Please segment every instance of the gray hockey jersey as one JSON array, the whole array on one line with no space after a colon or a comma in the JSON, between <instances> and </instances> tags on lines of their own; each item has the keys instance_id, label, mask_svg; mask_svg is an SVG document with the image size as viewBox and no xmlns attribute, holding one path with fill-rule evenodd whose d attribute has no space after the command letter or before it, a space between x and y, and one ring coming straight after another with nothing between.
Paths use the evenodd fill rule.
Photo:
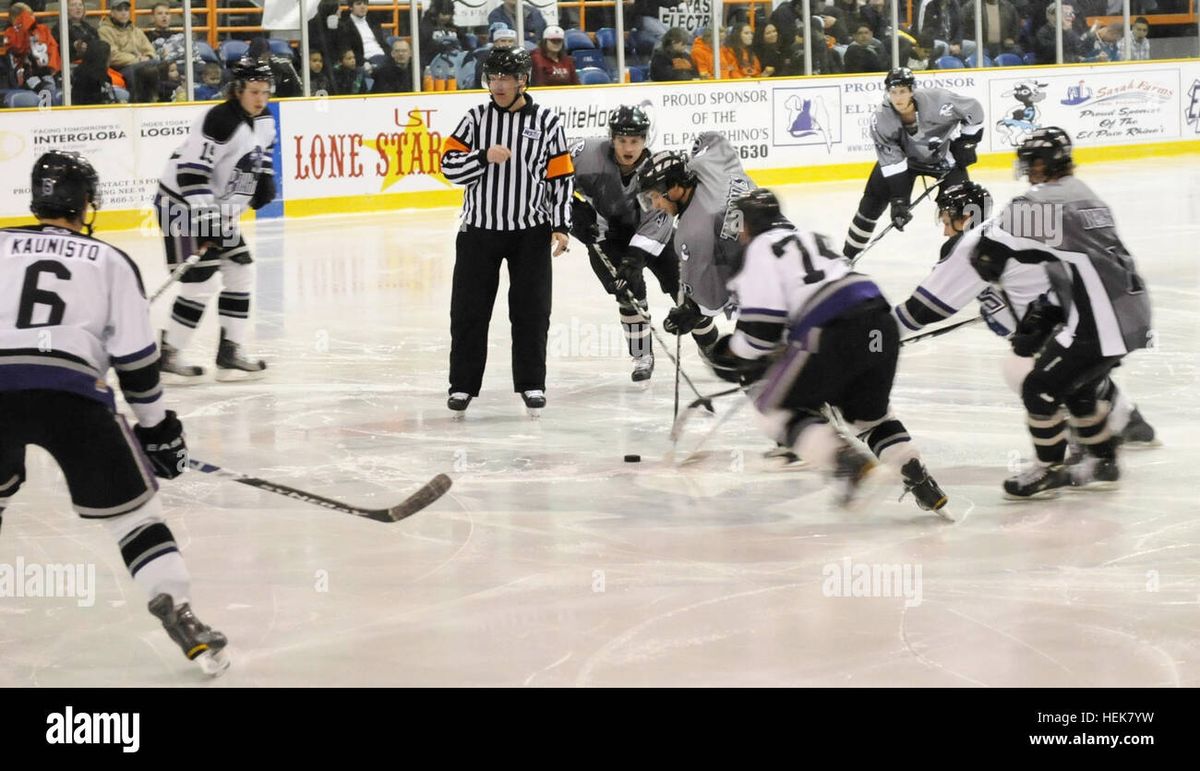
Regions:
<instances>
[{"instance_id":1,"label":"gray hockey jersey","mask_svg":"<svg viewBox=\"0 0 1200 771\"><path fill-rule=\"evenodd\" d=\"M571 148L575 172L575 191L592 204L598 215L597 219L600 230L600 240L607 241L617 239L622 247L628 246L639 248L655 257L659 256L671 238L674 223L666 213L654 210L643 212L637 201L639 190L636 172L624 181L612 150L611 140L603 138L579 139Z\"/></svg>"},{"instance_id":2,"label":"gray hockey jersey","mask_svg":"<svg viewBox=\"0 0 1200 771\"><path fill-rule=\"evenodd\" d=\"M692 198L676 221L675 246L681 262L681 279L685 292L703 309L713 315L727 304L729 295L726 283L730 277L728 266L739 261L743 248L738 239L742 228L740 212L731 205L732 199L757 187L746 175L734 149L721 134L706 131L696 139L688 169L698 179Z\"/></svg>"},{"instance_id":3,"label":"gray hockey jersey","mask_svg":"<svg viewBox=\"0 0 1200 771\"><path fill-rule=\"evenodd\" d=\"M933 87L916 89L912 92L918 114L913 134L904 126L897 112L886 99L872 115L870 133L876 149L879 166L884 177L890 177L902 173L912 166L929 168L954 166L955 162L950 152L950 142L961 134L981 137L984 119L983 107L978 100L957 94L946 89Z\"/></svg>"},{"instance_id":4,"label":"gray hockey jersey","mask_svg":"<svg viewBox=\"0 0 1200 771\"><path fill-rule=\"evenodd\" d=\"M980 251L1005 256L1021 263L1043 263L1068 320L1054 338L1066 348L1077 342L1098 346L1102 356L1119 356L1151 344L1151 307L1145 284L1117 233L1111 210L1088 186L1073 175L1033 186L1027 193L1012 200L1001 213L981 227Z\"/></svg>"}]
</instances>

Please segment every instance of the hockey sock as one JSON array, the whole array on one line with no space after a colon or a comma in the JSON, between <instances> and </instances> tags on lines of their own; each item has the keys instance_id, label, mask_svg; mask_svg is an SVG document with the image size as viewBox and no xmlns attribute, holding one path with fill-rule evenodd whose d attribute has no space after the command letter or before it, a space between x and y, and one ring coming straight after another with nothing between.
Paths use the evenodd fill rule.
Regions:
<instances>
[{"instance_id":1,"label":"hockey sock","mask_svg":"<svg viewBox=\"0 0 1200 771\"><path fill-rule=\"evenodd\" d=\"M693 329L692 334L695 341L703 350L715 344L719 336L716 326L712 317L706 317L699 325Z\"/></svg>"},{"instance_id":2,"label":"hockey sock","mask_svg":"<svg viewBox=\"0 0 1200 771\"><path fill-rule=\"evenodd\" d=\"M865 430L861 429L862 423L855 421L855 429L859 430L858 438L867 444L872 453L884 463L899 470L910 460L920 457L906 429L902 423L889 415L881 421Z\"/></svg>"},{"instance_id":3,"label":"hockey sock","mask_svg":"<svg viewBox=\"0 0 1200 771\"><path fill-rule=\"evenodd\" d=\"M221 272L224 288L219 297L218 308L221 326L227 339L239 345L244 344L249 317L254 274L251 265L228 262L222 265Z\"/></svg>"},{"instance_id":4,"label":"hockey sock","mask_svg":"<svg viewBox=\"0 0 1200 771\"><path fill-rule=\"evenodd\" d=\"M855 215L849 228L843 250L843 256L852 259L865 249L869 243L876 224L875 219L867 216L861 208Z\"/></svg>"},{"instance_id":5,"label":"hockey sock","mask_svg":"<svg viewBox=\"0 0 1200 771\"><path fill-rule=\"evenodd\" d=\"M106 520L105 525L117 540L124 560L135 581L151 599L162 593L170 594L176 604L190 601L190 576L170 530L161 518L162 510L160 500L155 496L143 506L131 512Z\"/></svg>"},{"instance_id":6,"label":"hockey sock","mask_svg":"<svg viewBox=\"0 0 1200 771\"><path fill-rule=\"evenodd\" d=\"M167 326L166 341L175 348L181 350L185 349L189 343L204 314L207 305L216 287L217 278L215 275L202 283L182 283L177 297L173 306L171 318Z\"/></svg>"},{"instance_id":7,"label":"hockey sock","mask_svg":"<svg viewBox=\"0 0 1200 771\"><path fill-rule=\"evenodd\" d=\"M1091 454L1101 458L1115 458L1113 435L1109 428L1108 419L1111 407L1109 402L1104 400L1097 400L1093 413L1085 415L1071 415L1068 421L1075 433L1079 443Z\"/></svg>"},{"instance_id":8,"label":"hockey sock","mask_svg":"<svg viewBox=\"0 0 1200 771\"><path fill-rule=\"evenodd\" d=\"M836 455L843 442L833 427L827 422L823 420L810 420L803 425L793 445L794 450L799 457L811 465L818 468L832 468Z\"/></svg>"},{"instance_id":9,"label":"hockey sock","mask_svg":"<svg viewBox=\"0 0 1200 771\"><path fill-rule=\"evenodd\" d=\"M1044 464L1051 464L1060 463L1064 460L1067 448L1067 423L1065 410L1060 409L1056 413L1045 415L1027 414L1027 422L1038 460Z\"/></svg>"},{"instance_id":10,"label":"hockey sock","mask_svg":"<svg viewBox=\"0 0 1200 771\"><path fill-rule=\"evenodd\" d=\"M621 324L626 338L630 355L635 358L652 353L652 340L649 326L639 312L631 306L621 304L620 309Z\"/></svg>"}]
</instances>

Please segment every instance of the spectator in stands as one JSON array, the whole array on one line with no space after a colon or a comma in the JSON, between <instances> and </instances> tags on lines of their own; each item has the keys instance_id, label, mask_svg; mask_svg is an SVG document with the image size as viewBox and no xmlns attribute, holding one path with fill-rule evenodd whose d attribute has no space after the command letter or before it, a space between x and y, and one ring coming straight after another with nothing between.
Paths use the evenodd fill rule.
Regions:
<instances>
[{"instance_id":1,"label":"spectator in stands","mask_svg":"<svg viewBox=\"0 0 1200 771\"><path fill-rule=\"evenodd\" d=\"M183 61L186 57L186 49L184 35L181 30L171 30L170 25L170 5L165 2L159 2L154 5L152 17L154 26L145 34L155 48L157 58L161 61ZM163 72L160 67L160 77Z\"/></svg>"},{"instance_id":2,"label":"spectator in stands","mask_svg":"<svg viewBox=\"0 0 1200 771\"><path fill-rule=\"evenodd\" d=\"M422 66L427 65L434 56L443 49L442 41L452 38L456 39L459 46L464 51L469 48L465 34L453 24L454 8L453 0L432 0L420 22L420 53Z\"/></svg>"},{"instance_id":3,"label":"spectator in stands","mask_svg":"<svg viewBox=\"0 0 1200 771\"><path fill-rule=\"evenodd\" d=\"M9 9L9 26L4 32L4 41L10 58L14 76L10 81L14 87L54 91L53 80L62 67L58 44L49 27L37 21L30 5L24 2L14 2Z\"/></svg>"},{"instance_id":4,"label":"spectator in stands","mask_svg":"<svg viewBox=\"0 0 1200 771\"><path fill-rule=\"evenodd\" d=\"M146 32L147 38L159 48L158 41L169 38L178 33L170 29L170 3L160 1L154 4L151 15L152 25Z\"/></svg>"},{"instance_id":5,"label":"spectator in stands","mask_svg":"<svg viewBox=\"0 0 1200 771\"><path fill-rule=\"evenodd\" d=\"M755 34L754 51L760 62L762 77L775 77L784 75L787 68L788 58L781 47L778 29L775 23L768 22L760 24Z\"/></svg>"},{"instance_id":6,"label":"spectator in stands","mask_svg":"<svg viewBox=\"0 0 1200 771\"><path fill-rule=\"evenodd\" d=\"M67 8L69 42L72 49L70 60L74 63L81 61L84 53L91 44L100 40L97 30L93 25L86 21L86 9L83 0L69 0ZM61 51L62 45L62 36L60 24L56 23L53 28L54 37Z\"/></svg>"},{"instance_id":7,"label":"spectator in stands","mask_svg":"<svg viewBox=\"0 0 1200 771\"><path fill-rule=\"evenodd\" d=\"M659 9L666 8L673 8L681 4L684 0L634 0L632 9L625 18L627 24L651 35L657 45L667 30L667 26L659 19Z\"/></svg>"},{"instance_id":8,"label":"spectator in stands","mask_svg":"<svg viewBox=\"0 0 1200 771\"><path fill-rule=\"evenodd\" d=\"M830 44L834 39L825 35L823 29L823 21L814 15L811 19L811 39L815 42L812 54L812 74L828 74L840 72L840 59L831 51ZM796 26L791 45L786 48L787 65L783 74L791 76L805 75L805 52L806 40L802 26Z\"/></svg>"},{"instance_id":9,"label":"spectator in stands","mask_svg":"<svg viewBox=\"0 0 1200 771\"><path fill-rule=\"evenodd\" d=\"M342 14L337 31L337 45L340 52L348 49L354 52L359 67L369 62L383 64L387 56L387 41L379 22L373 19L368 21L367 15L369 7L368 0L352 0L348 9ZM339 53L339 59L343 59L345 53Z\"/></svg>"},{"instance_id":10,"label":"spectator in stands","mask_svg":"<svg viewBox=\"0 0 1200 771\"><path fill-rule=\"evenodd\" d=\"M159 102L179 102L186 101L186 85L183 81L180 69L180 61L161 61L159 65Z\"/></svg>"},{"instance_id":11,"label":"spectator in stands","mask_svg":"<svg viewBox=\"0 0 1200 771\"><path fill-rule=\"evenodd\" d=\"M853 28L862 18L855 8L857 0L842 0L847 4L840 6L835 2L829 2L821 0L812 0L812 17L820 19L826 36L833 37L838 45L845 45L851 42ZM802 4L794 2L796 19L795 26L800 27L800 22L803 18Z\"/></svg>"},{"instance_id":12,"label":"spectator in stands","mask_svg":"<svg viewBox=\"0 0 1200 771\"><path fill-rule=\"evenodd\" d=\"M195 101L207 101L221 99L223 71L219 63L209 62L204 65L201 75L201 82L194 86Z\"/></svg>"},{"instance_id":13,"label":"spectator in stands","mask_svg":"<svg viewBox=\"0 0 1200 771\"><path fill-rule=\"evenodd\" d=\"M530 2L523 5L524 11L524 34L526 40L537 43L541 40L546 24L543 16ZM510 29L516 29L516 0L503 0L503 2L490 13L487 20L490 25L500 21L506 23Z\"/></svg>"},{"instance_id":14,"label":"spectator in stands","mask_svg":"<svg viewBox=\"0 0 1200 771\"><path fill-rule=\"evenodd\" d=\"M1133 60L1148 60L1152 58L1150 50L1150 42L1148 38L1150 27L1148 20L1143 17L1139 17L1132 22L1132 45L1131 52L1128 59Z\"/></svg>"},{"instance_id":15,"label":"spectator in stands","mask_svg":"<svg viewBox=\"0 0 1200 771\"><path fill-rule=\"evenodd\" d=\"M73 105L95 105L116 103L117 99L108 64L111 52L109 44L98 37L89 43L83 52L81 63L73 69L71 80L71 100Z\"/></svg>"},{"instance_id":16,"label":"spectator in stands","mask_svg":"<svg viewBox=\"0 0 1200 771\"><path fill-rule=\"evenodd\" d=\"M124 80L130 85L131 101L138 103L156 101L158 89L157 52L143 31L131 22L130 0L119 0L110 7L110 14L101 21L98 30L100 37L111 46L110 66L120 71Z\"/></svg>"},{"instance_id":17,"label":"spectator in stands","mask_svg":"<svg viewBox=\"0 0 1200 771\"><path fill-rule=\"evenodd\" d=\"M1001 53L1011 53L1019 56L1023 53L1017 42L1020 29L1020 22L1016 9L1009 0L983 0L982 32L984 40L984 51L987 56L994 58ZM972 38L975 34L975 2L970 2L963 9L963 20L964 34Z\"/></svg>"},{"instance_id":18,"label":"spectator in stands","mask_svg":"<svg viewBox=\"0 0 1200 771\"><path fill-rule=\"evenodd\" d=\"M483 63L493 48L514 48L517 44L517 31L510 29L505 22L495 22L489 26L490 41L487 45L481 46L472 54L475 60L474 88L483 88L482 79L482 71Z\"/></svg>"},{"instance_id":19,"label":"spectator in stands","mask_svg":"<svg viewBox=\"0 0 1200 771\"><path fill-rule=\"evenodd\" d=\"M408 93L413 91L412 47L410 43L403 39L398 39L393 42L388 63L376 70L371 93L375 94L396 93Z\"/></svg>"},{"instance_id":20,"label":"spectator in stands","mask_svg":"<svg viewBox=\"0 0 1200 771\"><path fill-rule=\"evenodd\" d=\"M890 11L884 4L883 0L872 0L859 6L856 13L849 10L856 4L858 0L843 0L840 6L844 11L844 19L849 23L865 22L871 26L874 37L881 41L889 40L891 27L890 16Z\"/></svg>"},{"instance_id":21,"label":"spectator in stands","mask_svg":"<svg viewBox=\"0 0 1200 771\"><path fill-rule=\"evenodd\" d=\"M762 66L753 49L754 31L748 23L741 23L733 25L721 49L721 77L735 79L760 77L762 73Z\"/></svg>"},{"instance_id":22,"label":"spectator in stands","mask_svg":"<svg viewBox=\"0 0 1200 771\"><path fill-rule=\"evenodd\" d=\"M703 27L697 30L691 45L691 56L697 77L701 79L713 79L715 70L713 52L711 42L711 33L708 27Z\"/></svg>"},{"instance_id":23,"label":"spectator in stands","mask_svg":"<svg viewBox=\"0 0 1200 771\"><path fill-rule=\"evenodd\" d=\"M852 43L847 47L843 55L844 71L848 73L867 73L885 71L884 63L885 58L881 42L874 39L871 27L865 22L859 22L855 27Z\"/></svg>"},{"instance_id":24,"label":"spectator in stands","mask_svg":"<svg viewBox=\"0 0 1200 771\"><path fill-rule=\"evenodd\" d=\"M297 73L291 58L272 54L268 38L260 37L251 41L247 54L251 58L268 64L274 77L273 96L281 98L303 96L303 87L300 77Z\"/></svg>"},{"instance_id":25,"label":"spectator in stands","mask_svg":"<svg viewBox=\"0 0 1200 771\"><path fill-rule=\"evenodd\" d=\"M974 50L974 43L964 49L963 39L964 35L961 9L955 0L933 0L926 6L918 32L931 34L935 41L935 59L945 54L962 59Z\"/></svg>"},{"instance_id":26,"label":"spectator in stands","mask_svg":"<svg viewBox=\"0 0 1200 771\"><path fill-rule=\"evenodd\" d=\"M656 81L680 81L697 79L696 68L687 50L688 31L683 28L675 27L667 30L652 55L650 65L650 79Z\"/></svg>"},{"instance_id":27,"label":"spectator in stands","mask_svg":"<svg viewBox=\"0 0 1200 771\"><path fill-rule=\"evenodd\" d=\"M333 76L338 95L350 95L366 93L365 74L363 70L358 64L357 56L353 50L348 48L341 52L339 63L334 69Z\"/></svg>"},{"instance_id":28,"label":"spectator in stands","mask_svg":"<svg viewBox=\"0 0 1200 771\"><path fill-rule=\"evenodd\" d=\"M1074 6L1063 2L1062 35L1063 63L1078 63L1086 56L1090 55L1094 47L1094 37L1086 32L1080 34L1074 27L1076 16ZM1047 21L1037 32L1035 38L1035 53L1039 64L1051 64L1056 62L1056 7L1051 4L1046 7L1045 14Z\"/></svg>"},{"instance_id":29,"label":"spectator in stands","mask_svg":"<svg viewBox=\"0 0 1200 771\"><path fill-rule=\"evenodd\" d=\"M310 51L321 51L323 63L326 68L326 76L329 77L329 70L336 61L336 54L338 50L337 35L340 23L338 0L320 0L315 16L307 22L308 27Z\"/></svg>"},{"instance_id":30,"label":"spectator in stands","mask_svg":"<svg viewBox=\"0 0 1200 771\"><path fill-rule=\"evenodd\" d=\"M309 55L309 92L311 96L327 96L336 94L335 87L329 72L326 67L324 54L321 50L311 49Z\"/></svg>"},{"instance_id":31,"label":"spectator in stands","mask_svg":"<svg viewBox=\"0 0 1200 771\"><path fill-rule=\"evenodd\" d=\"M538 47L532 54L532 66L531 85L536 86L552 86L575 85L579 83L573 59L565 51L565 33L560 26L547 26Z\"/></svg>"},{"instance_id":32,"label":"spectator in stands","mask_svg":"<svg viewBox=\"0 0 1200 771\"><path fill-rule=\"evenodd\" d=\"M1091 31L1095 39L1093 52L1084 59L1087 61L1112 62L1122 61L1124 57L1122 52L1123 48L1124 28L1123 23L1117 22L1107 26L1094 25Z\"/></svg>"},{"instance_id":33,"label":"spectator in stands","mask_svg":"<svg viewBox=\"0 0 1200 771\"><path fill-rule=\"evenodd\" d=\"M900 63L902 67L906 67L914 72L927 70L931 68L935 46L935 41L931 33L922 33L917 36L915 43L908 45L901 44L901 52Z\"/></svg>"}]
</instances>

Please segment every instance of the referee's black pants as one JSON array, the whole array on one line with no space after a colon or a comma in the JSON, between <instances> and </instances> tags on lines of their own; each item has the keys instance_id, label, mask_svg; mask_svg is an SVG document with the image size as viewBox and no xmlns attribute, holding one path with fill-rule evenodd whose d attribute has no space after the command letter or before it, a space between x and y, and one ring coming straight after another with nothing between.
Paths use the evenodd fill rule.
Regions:
<instances>
[{"instance_id":1,"label":"referee's black pants","mask_svg":"<svg viewBox=\"0 0 1200 771\"><path fill-rule=\"evenodd\" d=\"M450 393L461 392L478 397L486 364L488 330L498 287L501 262L507 259L509 279L508 305L512 334L512 368L514 392L545 389L547 340L552 290L550 227L548 223L527 229L508 231L482 229L467 225L457 234L451 305Z\"/></svg>"}]
</instances>

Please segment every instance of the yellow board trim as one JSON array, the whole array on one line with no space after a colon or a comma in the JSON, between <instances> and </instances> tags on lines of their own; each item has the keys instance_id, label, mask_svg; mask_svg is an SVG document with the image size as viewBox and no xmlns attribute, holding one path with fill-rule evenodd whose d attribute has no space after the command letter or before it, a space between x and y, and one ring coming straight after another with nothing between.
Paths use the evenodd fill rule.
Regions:
<instances>
[{"instance_id":1,"label":"yellow board trim","mask_svg":"<svg viewBox=\"0 0 1200 771\"><path fill-rule=\"evenodd\" d=\"M304 217L339 214L355 214L402 209L420 209L458 207L462 205L462 191L457 188L439 190L293 200L284 202L284 216L289 217ZM774 169L754 170L748 173L758 185L769 186L865 179L873 165L872 161ZM1158 157L1200 153L1200 140L1183 140L1132 145L1074 148L1075 160L1082 164L1123 161L1149 157ZM150 210L133 210L99 211L96 228L102 231L130 230L147 227L157 237L158 231ZM1012 166L1014 152L981 154L977 168L1006 169ZM31 215L27 217L0 217L0 228L34 223ZM253 212L248 212L243 221L254 219Z\"/></svg>"}]
</instances>

